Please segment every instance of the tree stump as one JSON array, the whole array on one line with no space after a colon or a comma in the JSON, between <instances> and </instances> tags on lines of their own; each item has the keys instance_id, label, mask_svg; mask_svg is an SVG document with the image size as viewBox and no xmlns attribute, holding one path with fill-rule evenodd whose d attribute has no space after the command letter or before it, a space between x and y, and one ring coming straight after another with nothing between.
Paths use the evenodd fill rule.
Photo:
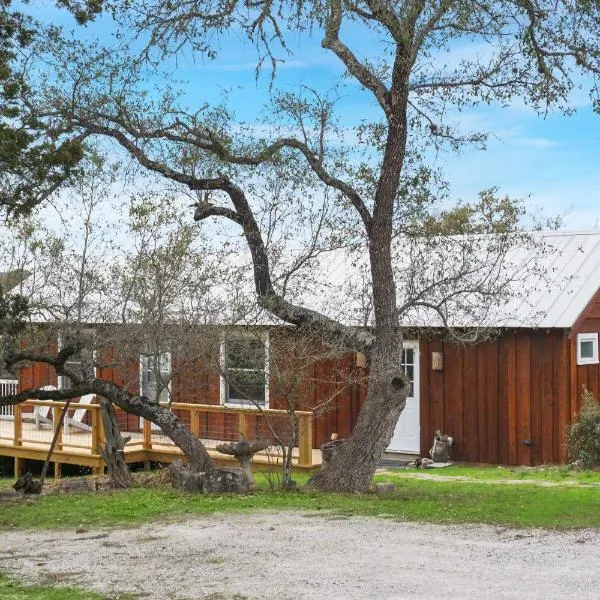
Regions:
<instances>
[{"instance_id":1,"label":"tree stump","mask_svg":"<svg viewBox=\"0 0 600 600\"><path fill-rule=\"evenodd\" d=\"M250 487L254 487L255 483L251 467L251 461L255 453L263 450L272 444L267 440L255 440L250 442L243 438L236 442L220 444L216 447L218 452L234 456L238 461L242 470L244 471L248 480Z\"/></svg>"},{"instance_id":2,"label":"tree stump","mask_svg":"<svg viewBox=\"0 0 600 600\"><path fill-rule=\"evenodd\" d=\"M32 474L29 472L20 477L13 485L13 489L18 492L21 492L25 494L40 494L42 490L42 485L40 481L34 480Z\"/></svg>"}]
</instances>

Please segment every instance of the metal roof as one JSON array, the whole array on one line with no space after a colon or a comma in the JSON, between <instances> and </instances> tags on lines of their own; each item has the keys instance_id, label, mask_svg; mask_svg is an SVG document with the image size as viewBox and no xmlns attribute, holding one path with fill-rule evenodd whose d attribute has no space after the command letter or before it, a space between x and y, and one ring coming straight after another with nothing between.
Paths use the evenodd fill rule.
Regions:
<instances>
[{"instance_id":1,"label":"metal roof","mask_svg":"<svg viewBox=\"0 0 600 600\"><path fill-rule=\"evenodd\" d=\"M441 303L447 325L458 327L571 328L600 287L600 230L586 232L538 232L531 234L532 243L516 238L504 252L494 254L496 243L494 236L450 237L426 241L397 239L394 246L395 276L399 307L409 298L422 300L422 305L409 307L399 316L402 326L437 327L444 325L439 313L423 305ZM288 282L286 298L347 324L365 326L373 323L370 275L365 251L350 254L342 249L323 253L305 263ZM209 288L201 302L206 309L203 322L216 324L273 325L282 323L256 305L250 259L247 254L231 258L238 273L228 281L222 281ZM105 294L93 294L88 298L85 321L90 322L120 322L122 299L107 289ZM47 300L55 297L56 291L43 284L37 289L31 276L22 289L33 297ZM289 253L271 266L276 286L297 253ZM58 314L41 311L34 320L52 320ZM180 310L185 310L186 299L182 297Z\"/></svg>"}]
</instances>

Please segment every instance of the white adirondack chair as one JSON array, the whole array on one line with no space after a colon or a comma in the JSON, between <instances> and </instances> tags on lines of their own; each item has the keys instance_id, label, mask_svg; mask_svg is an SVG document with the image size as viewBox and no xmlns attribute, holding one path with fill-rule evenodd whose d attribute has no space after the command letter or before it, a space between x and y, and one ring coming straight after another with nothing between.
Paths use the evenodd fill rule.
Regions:
<instances>
[{"instance_id":1,"label":"white adirondack chair","mask_svg":"<svg viewBox=\"0 0 600 600\"><path fill-rule=\"evenodd\" d=\"M36 429L40 429L42 424L51 424L52 422L49 417L50 411L51 406L35 406L33 412L33 418L35 425ZM43 390L52 391L57 389L56 386L50 385L46 385L39 389Z\"/></svg>"},{"instance_id":2,"label":"white adirondack chair","mask_svg":"<svg viewBox=\"0 0 600 600\"><path fill-rule=\"evenodd\" d=\"M84 408L80 408L75 410L72 417L65 420L64 427L65 431L67 431L69 426L71 426L84 431L91 431L91 426L83 422L83 419L88 409ZM96 395L93 394L88 394L81 397L78 404L91 404Z\"/></svg>"}]
</instances>

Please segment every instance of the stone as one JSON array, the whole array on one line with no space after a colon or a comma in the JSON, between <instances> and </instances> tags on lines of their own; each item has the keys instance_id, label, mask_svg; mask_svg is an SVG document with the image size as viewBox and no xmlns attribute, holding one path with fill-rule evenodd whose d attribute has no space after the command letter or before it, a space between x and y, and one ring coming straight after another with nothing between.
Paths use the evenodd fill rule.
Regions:
<instances>
[{"instance_id":1,"label":"stone","mask_svg":"<svg viewBox=\"0 0 600 600\"><path fill-rule=\"evenodd\" d=\"M243 469L239 468L218 468L212 470L205 474L203 492L206 493L246 493L249 489L249 481Z\"/></svg>"},{"instance_id":2,"label":"stone","mask_svg":"<svg viewBox=\"0 0 600 600\"><path fill-rule=\"evenodd\" d=\"M250 484L245 472L240 468L217 468L207 472L195 472L190 470L185 464L180 461L176 461L169 468L169 474L172 485L181 491L192 493L245 493L249 490Z\"/></svg>"}]
</instances>

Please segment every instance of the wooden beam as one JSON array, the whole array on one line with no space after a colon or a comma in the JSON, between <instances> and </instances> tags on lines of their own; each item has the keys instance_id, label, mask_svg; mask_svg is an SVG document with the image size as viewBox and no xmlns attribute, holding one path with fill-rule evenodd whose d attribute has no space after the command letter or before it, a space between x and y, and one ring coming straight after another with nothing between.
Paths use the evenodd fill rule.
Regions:
<instances>
[{"instance_id":1,"label":"wooden beam","mask_svg":"<svg viewBox=\"0 0 600 600\"><path fill-rule=\"evenodd\" d=\"M312 413L308 415L300 415L298 419L299 454L298 465L309 467L311 467L313 463L312 446Z\"/></svg>"}]
</instances>

